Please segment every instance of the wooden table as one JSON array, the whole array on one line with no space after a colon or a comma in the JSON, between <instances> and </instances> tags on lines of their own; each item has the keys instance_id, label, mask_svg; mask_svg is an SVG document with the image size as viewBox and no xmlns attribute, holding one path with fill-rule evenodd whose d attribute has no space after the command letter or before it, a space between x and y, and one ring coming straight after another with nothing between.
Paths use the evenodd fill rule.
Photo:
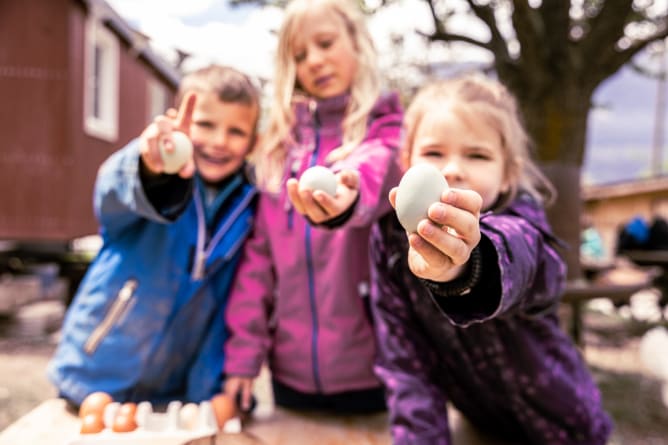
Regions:
<instances>
[{"instance_id":1,"label":"wooden table","mask_svg":"<svg viewBox=\"0 0 668 445\"><path fill-rule=\"evenodd\" d=\"M569 328L571 336L579 346L583 346L583 333L584 329L582 308L587 301L598 298L605 298L611 300L614 304L627 303L634 294L644 289L651 287L656 274L648 272L647 276L643 279L633 283L625 283L621 284L609 283L604 284L593 282L589 280L575 280L568 283L561 300L562 302L570 305L571 309L570 324Z\"/></svg>"},{"instance_id":2,"label":"wooden table","mask_svg":"<svg viewBox=\"0 0 668 445\"><path fill-rule=\"evenodd\" d=\"M662 317L664 312L663 310L668 304L668 250L628 250L621 253L621 255L625 256L634 263L640 266L647 266L659 268L660 273L655 276L653 280L653 284L660 292L659 305L662 310Z\"/></svg>"},{"instance_id":3,"label":"wooden table","mask_svg":"<svg viewBox=\"0 0 668 445\"><path fill-rule=\"evenodd\" d=\"M383 414L368 416L347 416L337 417L300 413L279 409L274 409L246 423L241 434L222 434L214 439L210 438L192 441L189 445L347 445L391 445L391 440L387 426L387 416ZM67 410L65 402L61 399L51 399L44 402L0 433L0 445L64 445L77 438L80 425L80 420L75 414ZM453 432L453 445L508 445L479 435L455 410L450 410L449 414Z\"/></svg>"}]
</instances>

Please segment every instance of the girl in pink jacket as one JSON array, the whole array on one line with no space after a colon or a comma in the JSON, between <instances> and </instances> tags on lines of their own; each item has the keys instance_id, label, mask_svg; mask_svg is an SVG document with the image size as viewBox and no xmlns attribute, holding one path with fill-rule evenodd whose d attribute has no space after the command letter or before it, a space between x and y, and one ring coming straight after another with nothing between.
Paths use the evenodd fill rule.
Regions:
<instances>
[{"instance_id":1,"label":"girl in pink jacket","mask_svg":"<svg viewBox=\"0 0 668 445\"><path fill-rule=\"evenodd\" d=\"M355 3L338 0L293 0L288 6L279 36L275 80L274 100L268 125L255 161L257 180L261 193L252 235L247 243L229 301L226 320L231 335L226 344L226 393L241 396L242 408L249 408L252 382L266 362L271 372L276 405L290 408L351 413L366 413L384 410L384 390L372 369L377 347L367 308L369 284L368 242L371 225L391 208L385 196L401 177L397 153L403 114L396 95L380 96L373 43ZM301 187L298 180L307 167L322 165L336 173L337 187L335 196Z\"/></svg>"}]
</instances>

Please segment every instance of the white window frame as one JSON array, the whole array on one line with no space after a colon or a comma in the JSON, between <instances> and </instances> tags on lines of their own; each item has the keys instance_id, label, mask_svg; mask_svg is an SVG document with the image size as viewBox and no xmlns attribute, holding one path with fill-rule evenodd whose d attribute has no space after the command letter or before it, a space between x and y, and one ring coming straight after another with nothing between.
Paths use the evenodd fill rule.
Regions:
<instances>
[{"instance_id":1,"label":"white window frame","mask_svg":"<svg viewBox=\"0 0 668 445\"><path fill-rule=\"evenodd\" d=\"M84 130L90 135L111 142L116 142L118 138L119 114L119 75L120 67L118 38L92 13L88 19L86 25L84 72Z\"/></svg>"},{"instance_id":2,"label":"white window frame","mask_svg":"<svg viewBox=\"0 0 668 445\"><path fill-rule=\"evenodd\" d=\"M156 116L163 115L171 105L170 100L170 94L165 86L159 81L153 78L148 78L147 83L147 92L148 96L147 101L147 122L151 122Z\"/></svg>"}]
</instances>

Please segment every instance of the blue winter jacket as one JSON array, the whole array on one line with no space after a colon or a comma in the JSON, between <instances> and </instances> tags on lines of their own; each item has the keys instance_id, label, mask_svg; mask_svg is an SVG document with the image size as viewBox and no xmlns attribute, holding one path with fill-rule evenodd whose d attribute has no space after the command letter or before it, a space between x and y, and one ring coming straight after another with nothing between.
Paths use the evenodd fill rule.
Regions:
<instances>
[{"instance_id":1,"label":"blue winter jacket","mask_svg":"<svg viewBox=\"0 0 668 445\"><path fill-rule=\"evenodd\" d=\"M108 391L116 401L149 401L160 403L176 400L199 402L222 390L223 344L227 335L223 315L232 278L239 259L242 245L252 225L256 191L241 171L228 179L211 204L206 206L201 181L162 176L169 182L176 182L177 205L162 198L149 198L140 176L139 143L135 140L108 159L99 170L95 188L94 204L104 244L88 270L66 315L62 329L62 337L48 368L48 376L63 396L77 404L92 391Z\"/></svg>"}]
</instances>

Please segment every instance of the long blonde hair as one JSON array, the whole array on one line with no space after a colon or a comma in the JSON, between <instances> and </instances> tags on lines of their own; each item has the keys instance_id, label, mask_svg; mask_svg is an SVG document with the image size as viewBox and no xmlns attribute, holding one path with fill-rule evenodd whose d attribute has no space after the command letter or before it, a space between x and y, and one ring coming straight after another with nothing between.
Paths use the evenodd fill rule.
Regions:
<instances>
[{"instance_id":1,"label":"long blonde hair","mask_svg":"<svg viewBox=\"0 0 668 445\"><path fill-rule=\"evenodd\" d=\"M376 62L377 54L370 34L366 26L364 17L356 3L350 0L293 0L286 8L283 22L278 35L278 46L275 64L274 95L266 131L262 138L254 160L259 186L276 193L280 188L288 152L293 143L291 129L294 123L294 105L300 100L304 100L304 94L296 89L296 64L293 51L293 42L301 27L301 23L307 12L316 7L328 10L342 18L357 54L357 70L350 88L350 96L342 126L343 138L341 147L330 154L328 161L332 162L345 158L363 139L367 130L367 119L379 95L380 85Z\"/></svg>"},{"instance_id":2,"label":"long blonde hair","mask_svg":"<svg viewBox=\"0 0 668 445\"><path fill-rule=\"evenodd\" d=\"M551 204L556 196L554 187L541 171L532 159L530 154L531 142L523 126L515 98L504 85L481 74L475 73L450 79L435 81L422 88L415 97L406 111L404 122L405 135L401 151L401 159L404 166L408 166L417 129L423 117L434 107L448 106L470 118L483 120L500 135L502 143L501 148L505 158L504 173L509 185L509 190L501 196L496 204L496 208L501 208L514 200L520 190L526 192L545 205Z\"/></svg>"}]
</instances>

